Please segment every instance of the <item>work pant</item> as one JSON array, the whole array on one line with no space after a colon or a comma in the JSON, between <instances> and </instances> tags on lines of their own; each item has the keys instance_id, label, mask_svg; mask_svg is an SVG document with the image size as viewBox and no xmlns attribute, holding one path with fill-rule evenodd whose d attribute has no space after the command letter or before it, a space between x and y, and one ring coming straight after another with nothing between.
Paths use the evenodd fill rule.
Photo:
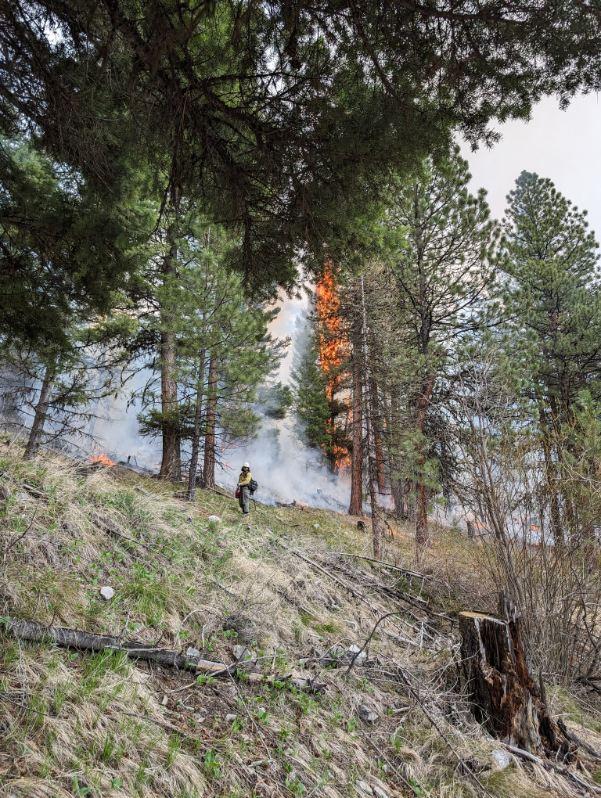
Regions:
<instances>
[{"instance_id":1,"label":"work pant","mask_svg":"<svg viewBox=\"0 0 601 798\"><path fill-rule=\"evenodd\" d=\"M240 486L240 492L239 503L240 507L245 515L250 513L250 491L248 486Z\"/></svg>"}]
</instances>

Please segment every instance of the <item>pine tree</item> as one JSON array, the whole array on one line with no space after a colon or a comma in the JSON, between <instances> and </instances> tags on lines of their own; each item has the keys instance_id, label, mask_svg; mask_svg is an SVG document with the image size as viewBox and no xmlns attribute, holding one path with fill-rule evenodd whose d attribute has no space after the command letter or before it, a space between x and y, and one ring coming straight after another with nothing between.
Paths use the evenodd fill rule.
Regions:
<instances>
[{"instance_id":1,"label":"pine tree","mask_svg":"<svg viewBox=\"0 0 601 798\"><path fill-rule=\"evenodd\" d=\"M228 441L252 437L258 420L252 409L258 386L273 367L276 353L266 329L272 315L246 299L240 276L228 268L230 253L238 242L219 228L203 219L192 217L187 222L188 234L177 239L174 269L168 274L161 274L161 281L154 291L161 312L152 319L163 339L170 337L174 355L171 372L176 390L169 421L173 424L179 442L191 441L191 461L188 473L188 497L193 499L201 448L203 452L202 484L207 488L215 485L215 467L219 460L219 452ZM164 402L161 401L161 410L151 409L141 416L143 433L152 435L165 429Z\"/></svg>"},{"instance_id":2,"label":"pine tree","mask_svg":"<svg viewBox=\"0 0 601 798\"><path fill-rule=\"evenodd\" d=\"M327 425L330 417L330 406L327 396L327 378L320 366L315 329L311 328L307 336L301 356L292 373L292 381L294 396L294 405L295 411L300 421L308 444L325 452L331 448L333 442L331 428Z\"/></svg>"},{"instance_id":3,"label":"pine tree","mask_svg":"<svg viewBox=\"0 0 601 798\"><path fill-rule=\"evenodd\" d=\"M119 315L110 322L105 315L115 302L119 280L135 276L145 256L144 243L150 229L150 212L134 187L118 207L107 208L75 171L57 163L37 152L30 141L0 139L0 215L0 355L18 390L22 414L32 420L24 457L32 458L43 443L67 435L80 434L93 413L86 406L102 397L114 382L114 372L125 356L123 341L132 332L128 318Z\"/></svg>"},{"instance_id":4,"label":"pine tree","mask_svg":"<svg viewBox=\"0 0 601 798\"><path fill-rule=\"evenodd\" d=\"M157 175L168 163L163 191L176 192L209 204L216 218L238 225L244 242L237 255L247 283L289 282L293 273L292 246L309 238L319 246L354 221L368 197L379 194L389 167L403 171L448 137L450 128L459 126L470 139L493 136L485 127L491 118L527 117L533 104L544 94L558 94L564 102L581 90L597 89L600 84L601 20L594 3L566 1L474 4L471 0L391 3L318 1L275 4L199 3L186 0L173 4L152 0L139 4L121 0L64 2L16 0L7 5L0 33L2 82L0 129L11 136L17 128L29 130L52 157L85 175L105 199L119 196L127 183L127 163L132 152Z\"/></svg>"},{"instance_id":5,"label":"pine tree","mask_svg":"<svg viewBox=\"0 0 601 798\"><path fill-rule=\"evenodd\" d=\"M428 543L428 497L439 488L440 460L430 435L435 408L443 405L453 374L461 366L457 361L461 340L478 329L485 301L491 289L493 275L491 260L494 233L483 191L476 198L470 195L467 188L470 177L465 163L455 149L448 156L427 159L412 180L402 180L394 189L393 201L385 222L392 231L405 231L406 239L390 260L390 274L395 283L398 313L396 360L398 371L398 385L393 393L407 396L407 427L397 444L401 450L394 457L402 462L406 477L415 485L416 554Z\"/></svg>"},{"instance_id":6,"label":"pine tree","mask_svg":"<svg viewBox=\"0 0 601 798\"><path fill-rule=\"evenodd\" d=\"M557 191L552 182L532 173L522 172L509 196L509 206L505 222L505 235L500 263L506 275L503 297L506 313L504 349L512 353L515 391L531 403L533 417L539 426L553 531L556 541L562 542L564 525L575 531L577 508L564 493L562 485L567 478L566 456L577 456L564 433L574 424L576 406L582 393L587 391L597 401L601 396L601 281L598 246L593 233L589 230L585 216Z\"/></svg>"},{"instance_id":7,"label":"pine tree","mask_svg":"<svg viewBox=\"0 0 601 798\"><path fill-rule=\"evenodd\" d=\"M36 150L31 141L17 139L0 139L0 318L0 335L34 348L67 346L68 331L73 318L87 314L88 318L107 313L111 308L117 290L134 278L146 257L145 244L155 220L148 204L144 201L140 175L132 175L128 192L109 202L98 196L78 172L52 160Z\"/></svg>"}]
</instances>

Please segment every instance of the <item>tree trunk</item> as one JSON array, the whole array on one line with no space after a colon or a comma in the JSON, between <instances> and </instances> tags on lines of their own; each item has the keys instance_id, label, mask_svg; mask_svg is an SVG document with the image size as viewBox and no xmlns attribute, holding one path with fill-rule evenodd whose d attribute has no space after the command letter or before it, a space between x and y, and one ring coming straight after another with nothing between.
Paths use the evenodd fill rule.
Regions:
<instances>
[{"instance_id":1,"label":"tree trunk","mask_svg":"<svg viewBox=\"0 0 601 798\"><path fill-rule=\"evenodd\" d=\"M56 369L55 364L46 366L38 399L35 409L33 422L29 434L24 453L24 460L30 460L35 456L41 445L43 436L44 428L47 417L50 397L52 390Z\"/></svg>"},{"instance_id":2,"label":"tree trunk","mask_svg":"<svg viewBox=\"0 0 601 798\"><path fill-rule=\"evenodd\" d=\"M526 662L526 656L516 613L511 608L504 619L476 612L459 612L459 627L462 639L461 648L461 666L462 678L470 699L474 716L495 737L531 753L568 757L573 754L573 747L548 712L542 684L538 686L531 677Z\"/></svg>"},{"instance_id":3,"label":"tree trunk","mask_svg":"<svg viewBox=\"0 0 601 798\"><path fill-rule=\"evenodd\" d=\"M430 543L428 521L428 500L427 489L423 479L420 478L417 485L416 497L415 520L415 534L416 560L419 560L422 552ZM423 465L426 462L420 457L419 466Z\"/></svg>"},{"instance_id":4,"label":"tree trunk","mask_svg":"<svg viewBox=\"0 0 601 798\"><path fill-rule=\"evenodd\" d=\"M176 346L175 335L169 328L169 319L164 308L161 311L162 330L160 337L161 395L162 429L162 458L159 476L174 481L179 481L181 477L181 459L179 426L177 418L178 410L178 396L177 383L175 378L176 364ZM177 247L173 235L173 229L169 228L167 235L170 243L169 250L163 261L163 276L165 280L175 272L176 266Z\"/></svg>"},{"instance_id":5,"label":"tree trunk","mask_svg":"<svg viewBox=\"0 0 601 798\"><path fill-rule=\"evenodd\" d=\"M561 517L558 492L558 483L555 464L553 463L551 447L549 439L549 430L542 404L539 399L539 421L541 428L541 437L545 467L546 482L549 495L550 517L550 523L554 541L556 545L564 545L565 543L561 520Z\"/></svg>"},{"instance_id":6,"label":"tree trunk","mask_svg":"<svg viewBox=\"0 0 601 798\"><path fill-rule=\"evenodd\" d=\"M372 423L372 416L373 408L371 402L370 391L365 397L365 413L366 443L368 471L368 480L372 526L372 541L374 558L380 559L382 554L382 524L376 488L377 472L374 453ZM368 344L368 321L363 276L359 281L361 312L361 325L362 357L365 373L366 384L370 386L371 382L370 356Z\"/></svg>"},{"instance_id":7,"label":"tree trunk","mask_svg":"<svg viewBox=\"0 0 601 798\"><path fill-rule=\"evenodd\" d=\"M363 394L361 351L361 320L357 319L353 327L352 381L352 448L351 471L351 492L349 510L349 515L358 515L362 514L363 474Z\"/></svg>"},{"instance_id":8,"label":"tree trunk","mask_svg":"<svg viewBox=\"0 0 601 798\"><path fill-rule=\"evenodd\" d=\"M381 495L385 493L386 488L385 469L385 463L383 443L382 424L382 417L380 405L378 386L372 370L372 375L370 381L370 386L372 413L372 421L376 475L378 491Z\"/></svg>"},{"instance_id":9,"label":"tree trunk","mask_svg":"<svg viewBox=\"0 0 601 798\"><path fill-rule=\"evenodd\" d=\"M391 440L389 451L390 484L395 516L398 520L406 520L408 516L406 482L402 475L402 463L400 453L400 446L398 437ZM394 384L391 391L390 412L387 418L387 424L389 431L399 430L403 427L399 386Z\"/></svg>"},{"instance_id":10,"label":"tree trunk","mask_svg":"<svg viewBox=\"0 0 601 798\"><path fill-rule=\"evenodd\" d=\"M216 444L216 421L217 399L217 363L215 355L211 353L209 362L208 385L207 414L204 453L203 476L203 486L210 489L215 487L215 466Z\"/></svg>"},{"instance_id":11,"label":"tree trunk","mask_svg":"<svg viewBox=\"0 0 601 798\"><path fill-rule=\"evenodd\" d=\"M199 355L197 386L195 405L194 428L193 430L191 456L188 478L188 486L187 497L189 501L194 501L195 497L196 483L196 477L199 457L203 400L204 390L205 352L203 349Z\"/></svg>"},{"instance_id":12,"label":"tree trunk","mask_svg":"<svg viewBox=\"0 0 601 798\"><path fill-rule=\"evenodd\" d=\"M427 460L426 443L424 434L426 418L432 395L435 379L433 373L423 381L422 388L417 404L417 414L416 427L420 437L419 445L420 449L417 460L418 474L416 489L415 530L416 559L419 560L421 553L429 544L428 513L428 494L424 472Z\"/></svg>"}]
</instances>

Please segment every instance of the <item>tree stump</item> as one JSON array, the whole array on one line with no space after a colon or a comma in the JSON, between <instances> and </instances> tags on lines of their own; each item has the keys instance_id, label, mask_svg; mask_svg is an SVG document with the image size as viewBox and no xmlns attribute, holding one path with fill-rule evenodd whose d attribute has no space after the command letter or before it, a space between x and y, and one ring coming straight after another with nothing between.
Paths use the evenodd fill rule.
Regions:
<instances>
[{"instance_id":1,"label":"tree stump","mask_svg":"<svg viewBox=\"0 0 601 798\"><path fill-rule=\"evenodd\" d=\"M475 612L460 612L459 625L461 636L461 668L464 686L471 702L473 714L493 736L511 745L537 755L550 755L568 760L573 758L575 748L548 712L542 685L538 686L530 675L520 631L519 620L514 612L508 612L505 620L494 616Z\"/></svg>"}]
</instances>

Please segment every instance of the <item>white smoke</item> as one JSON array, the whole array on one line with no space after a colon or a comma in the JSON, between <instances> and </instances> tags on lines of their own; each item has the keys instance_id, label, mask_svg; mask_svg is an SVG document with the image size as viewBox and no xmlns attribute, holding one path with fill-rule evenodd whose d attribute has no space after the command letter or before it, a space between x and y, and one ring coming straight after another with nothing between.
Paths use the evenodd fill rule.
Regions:
<instances>
[{"instance_id":1,"label":"white smoke","mask_svg":"<svg viewBox=\"0 0 601 798\"><path fill-rule=\"evenodd\" d=\"M250 461L253 476L260 485L256 497L259 501L288 503L294 501L324 508L347 509L350 492L349 479L345 474L335 475L330 472L321 453L306 444L293 410L289 410L284 419L275 419L263 414L257 436L242 445L231 444L220 455L216 481L226 487L234 488L243 462ZM160 464L160 440L141 437L137 415L141 412L140 393L153 374L145 368L134 375L125 388L111 398L102 401L96 409L97 416L89 431L96 442L94 451L105 452L114 459L156 472ZM308 291L303 290L291 299L282 293L278 299L279 313L270 325L270 333L274 339L290 339L290 343L272 379L286 385L290 384L295 358L302 350L307 336L310 299Z\"/></svg>"},{"instance_id":2,"label":"white smoke","mask_svg":"<svg viewBox=\"0 0 601 798\"><path fill-rule=\"evenodd\" d=\"M246 461L250 463L253 476L260 485L257 498L263 501L298 502L313 506L336 509L347 509L350 492L350 484L347 476L331 474L320 452L308 446L303 439L302 431L291 409L283 420L263 417L258 435L251 441L243 445L230 448L224 457L226 468L221 481L230 488L236 484L241 464ZM291 342L274 378L284 385L290 385L295 359L303 349L307 337L310 299L308 291L304 290L290 298L281 293L278 302L280 311L270 327L270 332L274 338L282 339L289 338Z\"/></svg>"},{"instance_id":3,"label":"white smoke","mask_svg":"<svg viewBox=\"0 0 601 798\"><path fill-rule=\"evenodd\" d=\"M153 375L150 369L142 368L131 374L124 386L111 397L101 400L95 409L96 417L90 425L89 432L94 441L93 451L106 453L112 458L125 462L130 465L155 472L160 468L161 450L159 439L140 436L138 416L142 409L141 394L152 379Z\"/></svg>"}]
</instances>

